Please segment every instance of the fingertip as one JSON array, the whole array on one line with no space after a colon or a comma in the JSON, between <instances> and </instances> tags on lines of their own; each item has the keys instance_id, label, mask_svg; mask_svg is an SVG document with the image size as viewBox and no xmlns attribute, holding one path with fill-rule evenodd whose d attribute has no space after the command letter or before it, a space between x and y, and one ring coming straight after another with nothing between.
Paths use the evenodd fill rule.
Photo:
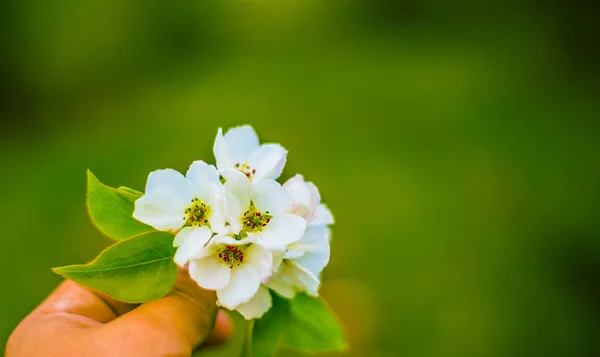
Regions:
<instances>
[{"instance_id":1,"label":"fingertip","mask_svg":"<svg viewBox=\"0 0 600 357\"><path fill-rule=\"evenodd\" d=\"M214 327L210 334L201 346L210 346L219 345L225 343L233 335L234 325L233 320L227 312L223 310L219 310L216 318Z\"/></svg>"}]
</instances>

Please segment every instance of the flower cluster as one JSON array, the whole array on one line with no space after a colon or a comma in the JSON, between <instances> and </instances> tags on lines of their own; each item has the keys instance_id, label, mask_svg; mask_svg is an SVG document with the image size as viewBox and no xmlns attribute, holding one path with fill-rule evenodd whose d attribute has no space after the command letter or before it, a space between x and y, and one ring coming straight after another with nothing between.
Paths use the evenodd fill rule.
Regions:
<instances>
[{"instance_id":1,"label":"flower cluster","mask_svg":"<svg viewBox=\"0 0 600 357\"><path fill-rule=\"evenodd\" d=\"M272 305L269 289L286 298L292 298L300 291L317 297L322 271L329 261L330 247L330 232L329 225L333 224L333 215L321 201L317 187L297 174L282 185L275 180L280 176L286 162L287 152L280 144L260 144L256 133L250 126L232 127L225 135L219 128L214 145L216 167L201 161L193 162L185 176L172 169L153 171L148 178L145 194L136 201L133 217L159 230L176 233L173 245L178 248L174 258L177 264L188 269L190 275L202 288L216 290L219 305L239 312L247 319L260 318Z\"/></svg>"}]
</instances>

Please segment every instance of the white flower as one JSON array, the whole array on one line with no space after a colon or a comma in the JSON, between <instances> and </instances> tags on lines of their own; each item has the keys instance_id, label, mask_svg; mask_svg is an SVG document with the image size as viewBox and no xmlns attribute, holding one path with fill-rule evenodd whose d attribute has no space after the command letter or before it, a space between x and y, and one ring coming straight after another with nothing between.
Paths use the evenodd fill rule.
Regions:
<instances>
[{"instance_id":1,"label":"white flower","mask_svg":"<svg viewBox=\"0 0 600 357\"><path fill-rule=\"evenodd\" d=\"M329 261L330 253L330 229L326 226L309 226L304 235L299 241L289 245L277 270L273 277L265 285L272 289L282 296L288 298L293 298L297 292L304 292L317 297L320 283L320 276L322 271Z\"/></svg>"},{"instance_id":2,"label":"white flower","mask_svg":"<svg viewBox=\"0 0 600 357\"><path fill-rule=\"evenodd\" d=\"M284 297L293 298L297 292L304 292L317 297L320 284L320 276L323 269L328 264L330 253L330 230L327 226L335 223L331 212L321 201L319 191L313 183L305 181L302 175L298 174L287 181L283 186L287 191L292 202L288 212L304 217L308 222L308 227L304 235L299 241L289 244L283 256L276 255L274 266L276 272L266 285Z\"/></svg>"},{"instance_id":3,"label":"white flower","mask_svg":"<svg viewBox=\"0 0 600 357\"><path fill-rule=\"evenodd\" d=\"M264 179L257 182L252 182L243 174L235 170L229 169L224 171L223 175L227 180L224 186L226 198L225 203L225 212L231 233L235 235L254 237L256 241L269 249L283 251L288 244L298 241L304 233L307 225L306 220L299 216L284 212L290 205L290 200L286 191L276 181Z\"/></svg>"},{"instance_id":4,"label":"white flower","mask_svg":"<svg viewBox=\"0 0 600 357\"><path fill-rule=\"evenodd\" d=\"M185 226L182 232L188 231L193 228L208 228L202 230L210 239L211 232L223 233L227 231L223 209L223 188L216 168L201 161L195 161L190 167L185 177L180 173L172 169L158 170L149 174L144 195L135 202L135 209L133 213L133 217L159 230L176 232Z\"/></svg>"},{"instance_id":5,"label":"white flower","mask_svg":"<svg viewBox=\"0 0 600 357\"><path fill-rule=\"evenodd\" d=\"M238 240L229 236L217 235L204 241L197 229L188 234L177 236L175 244L180 246L175 257L175 262L181 266L189 262L189 274L201 287L211 290L216 290L219 305L233 310L240 305L249 302L257 293L261 284L271 278L273 260L272 253L249 238ZM267 306L260 306L264 313L270 306L270 299Z\"/></svg>"},{"instance_id":6,"label":"white flower","mask_svg":"<svg viewBox=\"0 0 600 357\"><path fill-rule=\"evenodd\" d=\"M288 212L301 216L307 220L310 226L330 225L334 223L334 219L332 214L328 207L322 203L318 189L312 182L306 182L301 174L297 174L282 185L287 191L292 202Z\"/></svg>"},{"instance_id":7,"label":"white flower","mask_svg":"<svg viewBox=\"0 0 600 357\"><path fill-rule=\"evenodd\" d=\"M263 144L259 146L259 141L257 135L251 126L242 126L229 129L224 136L220 127L215 140L213 149L217 164L218 169L222 172L227 169L235 169L245 174L250 180L255 181L262 179L277 179L281 174L286 162L287 151L278 144Z\"/></svg>"}]
</instances>

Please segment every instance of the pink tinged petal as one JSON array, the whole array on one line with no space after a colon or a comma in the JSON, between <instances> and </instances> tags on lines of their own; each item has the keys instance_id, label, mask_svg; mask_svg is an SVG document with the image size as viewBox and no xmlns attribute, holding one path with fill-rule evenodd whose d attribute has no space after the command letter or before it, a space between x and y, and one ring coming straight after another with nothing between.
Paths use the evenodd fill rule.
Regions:
<instances>
[{"instance_id":1,"label":"pink tinged petal","mask_svg":"<svg viewBox=\"0 0 600 357\"><path fill-rule=\"evenodd\" d=\"M145 194L136 201L133 216L136 219L153 227L158 230L167 231L176 231L182 227L185 223L185 216L184 211L187 206L180 198L167 191L153 191L153 192Z\"/></svg>"},{"instance_id":2,"label":"pink tinged petal","mask_svg":"<svg viewBox=\"0 0 600 357\"><path fill-rule=\"evenodd\" d=\"M219 170L223 170L227 168L233 167L234 162L229 153L228 146L226 141L223 135L221 127L219 128L214 144L213 148L213 152L216 160L217 166Z\"/></svg>"},{"instance_id":3,"label":"pink tinged petal","mask_svg":"<svg viewBox=\"0 0 600 357\"><path fill-rule=\"evenodd\" d=\"M265 285L269 288L273 290L282 297L290 299L294 297L296 294L294 287L294 281L290 274L293 273L287 265L287 263L283 263L280 268L276 275L273 276Z\"/></svg>"},{"instance_id":4,"label":"pink tinged petal","mask_svg":"<svg viewBox=\"0 0 600 357\"><path fill-rule=\"evenodd\" d=\"M295 263L292 259L290 262L290 266L293 271L293 278L298 291L304 291L308 294L314 296L318 296L318 292L320 283L319 278L303 267Z\"/></svg>"},{"instance_id":5,"label":"pink tinged petal","mask_svg":"<svg viewBox=\"0 0 600 357\"><path fill-rule=\"evenodd\" d=\"M207 227L185 227L177 234L173 243L174 246L179 246L174 257L174 262L183 267L187 262L193 259L199 259L202 255L202 251L204 250L212 235L212 231Z\"/></svg>"},{"instance_id":6,"label":"pink tinged petal","mask_svg":"<svg viewBox=\"0 0 600 357\"><path fill-rule=\"evenodd\" d=\"M326 225L330 225L334 224L334 218L332 213L328 207L324 204L320 204L317 208L314 218L307 223L312 226Z\"/></svg>"},{"instance_id":7,"label":"pink tinged petal","mask_svg":"<svg viewBox=\"0 0 600 357\"><path fill-rule=\"evenodd\" d=\"M251 168L256 170L253 176L253 180L257 181L261 179L277 179L281 174L285 165L288 151L278 144L263 144L258 149L253 152L248 161Z\"/></svg>"},{"instance_id":8,"label":"pink tinged petal","mask_svg":"<svg viewBox=\"0 0 600 357\"><path fill-rule=\"evenodd\" d=\"M272 304L272 300L271 295L268 289L263 286L261 286L255 296L251 300L246 303L240 305L236 309L239 313L243 315L246 320L256 319L261 317L271 308Z\"/></svg>"},{"instance_id":9,"label":"pink tinged petal","mask_svg":"<svg viewBox=\"0 0 600 357\"><path fill-rule=\"evenodd\" d=\"M192 187L184 176L176 170L169 169L168 169L154 171L149 174L145 190L146 194L156 192L166 192L185 203L190 201L193 196Z\"/></svg>"},{"instance_id":10,"label":"pink tinged petal","mask_svg":"<svg viewBox=\"0 0 600 357\"><path fill-rule=\"evenodd\" d=\"M256 293L258 290L261 282L257 272L250 264L242 264L231 269L231 278L228 285L221 289L217 290L217 295L219 303L222 306L229 309L234 309L241 304L248 302Z\"/></svg>"},{"instance_id":11,"label":"pink tinged petal","mask_svg":"<svg viewBox=\"0 0 600 357\"><path fill-rule=\"evenodd\" d=\"M252 266L256 271L261 282L265 282L271 278L273 271L273 256L272 252L266 249L258 244L254 244L247 248L245 252L244 263Z\"/></svg>"},{"instance_id":12,"label":"pink tinged petal","mask_svg":"<svg viewBox=\"0 0 600 357\"><path fill-rule=\"evenodd\" d=\"M189 270L190 277L197 282L200 287L210 290L217 290L222 289L228 286L232 279L232 271L228 265L225 262L214 255L211 255L204 258L190 261Z\"/></svg>"},{"instance_id":13,"label":"pink tinged petal","mask_svg":"<svg viewBox=\"0 0 600 357\"><path fill-rule=\"evenodd\" d=\"M293 188L297 186L302 185L303 182L304 184L304 179L303 175L299 174L296 174L296 175L288 179L282 186L289 192L290 192L291 198L295 196L289 191L293 191Z\"/></svg>"},{"instance_id":14,"label":"pink tinged petal","mask_svg":"<svg viewBox=\"0 0 600 357\"><path fill-rule=\"evenodd\" d=\"M290 212L299 215L308 220L313 219L318 205L320 201L320 195L316 186L311 182L305 182L302 175L297 174L297 175L288 180L283 186L289 194L292 204Z\"/></svg>"},{"instance_id":15,"label":"pink tinged petal","mask_svg":"<svg viewBox=\"0 0 600 357\"><path fill-rule=\"evenodd\" d=\"M299 240L303 235L306 229L307 225L306 221L302 217L290 214L284 214L272 218L262 232L260 244L271 249L283 250L286 246Z\"/></svg>"},{"instance_id":16,"label":"pink tinged petal","mask_svg":"<svg viewBox=\"0 0 600 357\"><path fill-rule=\"evenodd\" d=\"M291 203L287 192L278 182L271 180L261 180L252 184L252 200L256 208L263 213L269 211L269 215L277 215L284 212L288 207L289 209Z\"/></svg>"},{"instance_id":17,"label":"pink tinged petal","mask_svg":"<svg viewBox=\"0 0 600 357\"><path fill-rule=\"evenodd\" d=\"M310 220L315 218L317 209L321 200L320 194L317 187L311 182L307 182L307 186L310 192L310 202L307 206L309 209L306 219Z\"/></svg>"},{"instance_id":18,"label":"pink tinged petal","mask_svg":"<svg viewBox=\"0 0 600 357\"><path fill-rule=\"evenodd\" d=\"M227 150L230 158L236 163L242 164L247 163L252 152L256 150L259 146L259 141L256 133L252 127L247 125L230 128L225 135L224 139L227 144Z\"/></svg>"},{"instance_id":19,"label":"pink tinged petal","mask_svg":"<svg viewBox=\"0 0 600 357\"><path fill-rule=\"evenodd\" d=\"M217 192L221 189L222 185L220 181L219 174L214 166L201 161L194 161L191 165L186 174L186 178L193 188L193 195L212 207L215 203L215 192Z\"/></svg>"}]
</instances>

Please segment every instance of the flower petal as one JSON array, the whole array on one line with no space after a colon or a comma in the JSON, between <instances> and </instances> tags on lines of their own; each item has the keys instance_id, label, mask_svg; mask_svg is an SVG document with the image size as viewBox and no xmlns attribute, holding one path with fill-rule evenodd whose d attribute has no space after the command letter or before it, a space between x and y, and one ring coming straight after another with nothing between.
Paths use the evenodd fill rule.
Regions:
<instances>
[{"instance_id":1,"label":"flower petal","mask_svg":"<svg viewBox=\"0 0 600 357\"><path fill-rule=\"evenodd\" d=\"M272 215L277 215L284 212L291 204L287 191L277 182L273 180L261 180L252 184L252 200L256 208L260 211L264 212L268 211Z\"/></svg>"},{"instance_id":2,"label":"flower petal","mask_svg":"<svg viewBox=\"0 0 600 357\"><path fill-rule=\"evenodd\" d=\"M212 231L207 227L186 227L179 231L174 240L173 245L179 247L176 252L174 259L175 263L183 267L190 259L197 259L201 257L201 253L209 241L212 235Z\"/></svg>"},{"instance_id":3,"label":"flower petal","mask_svg":"<svg viewBox=\"0 0 600 357\"><path fill-rule=\"evenodd\" d=\"M240 165L248 163L251 153L255 151L259 146L258 138L254 130L249 126L233 127L223 136L221 127L218 131L213 148L213 150L219 170L224 170L228 168L233 168L236 163Z\"/></svg>"},{"instance_id":4,"label":"flower petal","mask_svg":"<svg viewBox=\"0 0 600 357\"><path fill-rule=\"evenodd\" d=\"M241 210L245 210L249 207L250 203L252 189L252 185L249 179L245 175L238 171L233 169L227 169L222 172L223 176L228 180L224 185L225 193L229 193L235 196L239 203Z\"/></svg>"},{"instance_id":5,"label":"flower petal","mask_svg":"<svg viewBox=\"0 0 600 357\"><path fill-rule=\"evenodd\" d=\"M185 216L184 212L186 205L179 197L175 196L170 192L164 191L153 191L153 192L145 194L135 202L135 208L133 214L134 218L159 230L166 231L175 231L181 228L185 223Z\"/></svg>"},{"instance_id":6,"label":"flower petal","mask_svg":"<svg viewBox=\"0 0 600 357\"><path fill-rule=\"evenodd\" d=\"M259 141L256 133L252 127L247 125L230 128L224 136L227 146L228 153L231 159L236 163L242 164L247 163L251 153L259 147Z\"/></svg>"},{"instance_id":7,"label":"flower petal","mask_svg":"<svg viewBox=\"0 0 600 357\"><path fill-rule=\"evenodd\" d=\"M265 285L283 297L290 299L294 297L296 294L294 287L294 282L290 274L294 272L288 267L288 264L284 262L281 266L279 270Z\"/></svg>"},{"instance_id":8,"label":"flower petal","mask_svg":"<svg viewBox=\"0 0 600 357\"><path fill-rule=\"evenodd\" d=\"M246 208L242 208L239 203L236 197L231 192L226 192L225 200L224 205L224 211L226 220L229 224L229 230L231 234L238 234L242 228L241 219L243 213Z\"/></svg>"},{"instance_id":9,"label":"flower petal","mask_svg":"<svg viewBox=\"0 0 600 357\"><path fill-rule=\"evenodd\" d=\"M272 305L272 299L271 295L269 291L265 286L261 286L255 296L251 300L246 303L240 305L235 309L243 315L246 320L254 319L262 317L263 314L269 310Z\"/></svg>"},{"instance_id":10,"label":"flower petal","mask_svg":"<svg viewBox=\"0 0 600 357\"><path fill-rule=\"evenodd\" d=\"M219 170L224 170L224 169L233 167L234 163L233 159L230 157L227 143L224 137L222 132L222 128L219 128L217 133L213 147L213 152L216 160L217 166Z\"/></svg>"},{"instance_id":11,"label":"flower petal","mask_svg":"<svg viewBox=\"0 0 600 357\"><path fill-rule=\"evenodd\" d=\"M149 174L145 190L146 195L147 194L160 191L169 193L175 197L179 198L183 202L188 203L192 197L193 199L192 187L183 175L177 171L172 169L156 170Z\"/></svg>"},{"instance_id":12,"label":"flower petal","mask_svg":"<svg viewBox=\"0 0 600 357\"><path fill-rule=\"evenodd\" d=\"M216 198L211 206L211 212L208 218L209 223L211 228L215 233L220 234L226 234L230 231L226 226L226 217L224 209L225 204L222 199Z\"/></svg>"},{"instance_id":13,"label":"flower petal","mask_svg":"<svg viewBox=\"0 0 600 357\"><path fill-rule=\"evenodd\" d=\"M193 188L193 192L194 196L205 202L207 204L211 206L215 204L214 200L216 195L215 192L221 190L222 185L220 181L219 174L213 165L209 165L203 161L194 161L191 165L186 174L186 178Z\"/></svg>"},{"instance_id":14,"label":"flower petal","mask_svg":"<svg viewBox=\"0 0 600 357\"><path fill-rule=\"evenodd\" d=\"M308 294L314 296L318 296L320 281L317 276L314 275L309 271L300 265L296 264L294 260L289 261L291 269L294 271L294 280L296 281L296 285L299 291L304 291Z\"/></svg>"},{"instance_id":15,"label":"flower petal","mask_svg":"<svg viewBox=\"0 0 600 357\"><path fill-rule=\"evenodd\" d=\"M294 197L293 192L292 193L294 187L302 185L305 181L303 175L299 174L296 174L296 175L288 179L282 186L289 192L291 197Z\"/></svg>"},{"instance_id":16,"label":"flower petal","mask_svg":"<svg viewBox=\"0 0 600 357\"><path fill-rule=\"evenodd\" d=\"M311 182L305 182L303 176L299 174L289 179L283 186L289 194L292 204L290 212L299 215L308 220L310 220L314 218L317 207L320 202L320 195L316 186Z\"/></svg>"},{"instance_id":17,"label":"flower petal","mask_svg":"<svg viewBox=\"0 0 600 357\"><path fill-rule=\"evenodd\" d=\"M281 265L283 262L284 257L284 253L280 251L272 251L273 259L272 269L273 273L276 273L279 269Z\"/></svg>"},{"instance_id":18,"label":"flower petal","mask_svg":"<svg viewBox=\"0 0 600 357\"><path fill-rule=\"evenodd\" d=\"M312 220L307 223L312 226L325 225L330 225L334 224L334 218L332 213L328 207L324 204L319 204L316 210L315 216Z\"/></svg>"},{"instance_id":19,"label":"flower petal","mask_svg":"<svg viewBox=\"0 0 600 357\"><path fill-rule=\"evenodd\" d=\"M305 254L306 250L305 247L297 242L296 242L289 245L286 250L284 256L285 259L291 259L300 257Z\"/></svg>"},{"instance_id":20,"label":"flower petal","mask_svg":"<svg viewBox=\"0 0 600 357\"><path fill-rule=\"evenodd\" d=\"M230 283L231 279L231 270L227 264L214 255L211 255L204 258L190 261L189 269L189 273L192 279L198 283L198 285L205 289L214 290L222 289Z\"/></svg>"},{"instance_id":21,"label":"flower petal","mask_svg":"<svg viewBox=\"0 0 600 357\"><path fill-rule=\"evenodd\" d=\"M226 219L224 209L224 198L225 196L223 186L220 180L219 173L213 165L209 165L202 161L195 161L190 167L186 176L193 187L195 196L207 204L210 208L210 214L208 220L213 231L220 234L226 234L228 230L225 225Z\"/></svg>"},{"instance_id":22,"label":"flower petal","mask_svg":"<svg viewBox=\"0 0 600 357\"><path fill-rule=\"evenodd\" d=\"M241 304L249 301L256 293L260 285L260 279L256 270L249 264L243 264L238 267L234 267L231 271L231 278L228 285L224 288L217 290L217 295L220 305L230 309L234 309Z\"/></svg>"},{"instance_id":23,"label":"flower petal","mask_svg":"<svg viewBox=\"0 0 600 357\"><path fill-rule=\"evenodd\" d=\"M264 282L271 278L273 271L273 254L258 244L253 244L246 249L244 258L245 258L244 264L250 265L255 269L258 274L260 281Z\"/></svg>"},{"instance_id":24,"label":"flower petal","mask_svg":"<svg viewBox=\"0 0 600 357\"><path fill-rule=\"evenodd\" d=\"M253 177L253 180L257 181L261 179L277 179L281 174L285 165L288 151L278 144L263 144L258 149L253 152L248 161L249 165L252 169L256 169L256 172Z\"/></svg>"},{"instance_id":25,"label":"flower petal","mask_svg":"<svg viewBox=\"0 0 600 357\"><path fill-rule=\"evenodd\" d=\"M295 263L311 273L313 276L318 277L329 261L330 255L329 232L329 228L325 226L320 226L316 227L309 227L300 241L296 242L295 245L302 246L305 250L305 254L292 260Z\"/></svg>"},{"instance_id":26,"label":"flower petal","mask_svg":"<svg viewBox=\"0 0 600 357\"><path fill-rule=\"evenodd\" d=\"M265 228L262 232L261 237L260 244L268 248L275 249L284 249L286 245L296 242L303 236L307 226L306 222L302 217L290 214L284 214L272 218Z\"/></svg>"},{"instance_id":27,"label":"flower petal","mask_svg":"<svg viewBox=\"0 0 600 357\"><path fill-rule=\"evenodd\" d=\"M293 244L302 247L305 251L309 252L317 250L324 250L329 249L329 237L331 229L326 226L309 226L300 240Z\"/></svg>"}]
</instances>

